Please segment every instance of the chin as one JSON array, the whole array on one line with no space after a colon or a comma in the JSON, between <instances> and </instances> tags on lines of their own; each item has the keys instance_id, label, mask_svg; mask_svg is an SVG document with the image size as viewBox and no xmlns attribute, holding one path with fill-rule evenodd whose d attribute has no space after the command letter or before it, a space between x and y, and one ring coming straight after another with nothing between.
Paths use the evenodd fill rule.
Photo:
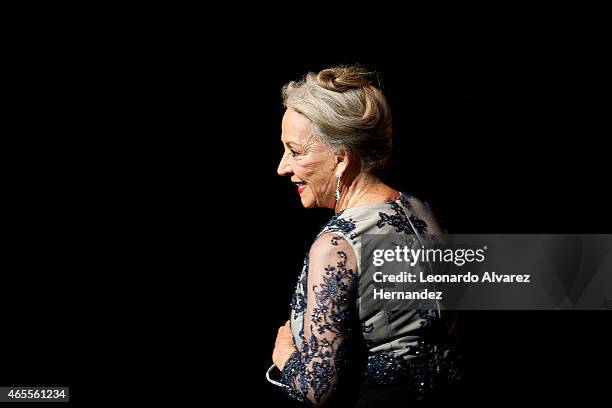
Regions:
<instances>
[{"instance_id":1,"label":"chin","mask_svg":"<svg viewBox=\"0 0 612 408\"><path fill-rule=\"evenodd\" d=\"M317 204L315 198L309 193L311 192L308 192L305 194L300 195L300 199L302 204L304 208L308 209L317 207Z\"/></svg>"},{"instance_id":2,"label":"chin","mask_svg":"<svg viewBox=\"0 0 612 408\"><path fill-rule=\"evenodd\" d=\"M304 208L308 209L317 207L316 206L316 204L314 200L312 199L307 199L301 198L301 202Z\"/></svg>"}]
</instances>

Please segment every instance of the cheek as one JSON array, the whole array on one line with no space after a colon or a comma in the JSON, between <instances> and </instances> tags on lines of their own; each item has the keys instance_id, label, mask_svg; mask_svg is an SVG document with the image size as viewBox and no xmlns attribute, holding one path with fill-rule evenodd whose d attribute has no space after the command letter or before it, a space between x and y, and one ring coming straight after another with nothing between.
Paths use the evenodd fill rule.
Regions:
<instances>
[{"instance_id":1,"label":"cheek","mask_svg":"<svg viewBox=\"0 0 612 408\"><path fill-rule=\"evenodd\" d=\"M330 170L332 166L328 161L329 159L326 155L318 154L319 155L314 155L295 161L293 167L293 173L305 182L311 184L311 187L320 188L330 180L330 175L333 170Z\"/></svg>"},{"instance_id":2,"label":"cheek","mask_svg":"<svg viewBox=\"0 0 612 408\"><path fill-rule=\"evenodd\" d=\"M301 162L296 162L293 167L294 174L295 174L301 179L306 182L311 181L316 178L317 168L316 163L303 161Z\"/></svg>"}]
</instances>

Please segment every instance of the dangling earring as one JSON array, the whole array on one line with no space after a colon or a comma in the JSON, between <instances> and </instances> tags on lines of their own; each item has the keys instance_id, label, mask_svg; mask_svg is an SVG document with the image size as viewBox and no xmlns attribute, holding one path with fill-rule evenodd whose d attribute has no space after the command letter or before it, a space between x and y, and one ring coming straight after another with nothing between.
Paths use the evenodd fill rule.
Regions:
<instances>
[{"instance_id":1,"label":"dangling earring","mask_svg":"<svg viewBox=\"0 0 612 408\"><path fill-rule=\"evenodd\" d=\"M336 201L339 201L340 197L340 185L341 177L339 176L337 176L337 186L335 192L335 197Z\"/></svg>"}]
</instances>

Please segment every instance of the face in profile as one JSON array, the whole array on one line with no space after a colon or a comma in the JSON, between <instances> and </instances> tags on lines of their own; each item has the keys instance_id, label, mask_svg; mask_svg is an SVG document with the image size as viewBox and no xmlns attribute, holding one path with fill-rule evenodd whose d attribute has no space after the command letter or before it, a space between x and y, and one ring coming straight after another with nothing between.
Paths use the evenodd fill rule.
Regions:
<instances>
[{"instance_id":1,"label":"face in profile","mask_svg":"<svg viewBox=\"0 0 612 408\"><path fill-rule=\"evenodd\" d=\"M303 206L307 208L319 207L334 208L335 202L336 174L335 174L338 158L327 146L323 145L313 133L311 122L305 116L288 107L282 121L282 134L281 138L284 148L284 152L277 171L280 176L289 176L295 185Z\"/></svg>"}]
</instances>

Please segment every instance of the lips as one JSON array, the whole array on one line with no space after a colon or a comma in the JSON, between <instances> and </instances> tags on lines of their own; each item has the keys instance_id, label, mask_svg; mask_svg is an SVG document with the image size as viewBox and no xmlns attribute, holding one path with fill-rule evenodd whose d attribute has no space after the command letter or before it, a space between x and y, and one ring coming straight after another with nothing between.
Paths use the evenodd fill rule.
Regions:
<instances>
[{"instance_id":1,"label":"lips","mask_svg":"<svg viewBox=\"0 0 612 408\"><path fill-rule=\"evenodd\" d=\"M291 180L293 181L293 182L297 187L298 193L302 193L306 186L305 183L298 181Z\"/></svg>"}]
</instances>

